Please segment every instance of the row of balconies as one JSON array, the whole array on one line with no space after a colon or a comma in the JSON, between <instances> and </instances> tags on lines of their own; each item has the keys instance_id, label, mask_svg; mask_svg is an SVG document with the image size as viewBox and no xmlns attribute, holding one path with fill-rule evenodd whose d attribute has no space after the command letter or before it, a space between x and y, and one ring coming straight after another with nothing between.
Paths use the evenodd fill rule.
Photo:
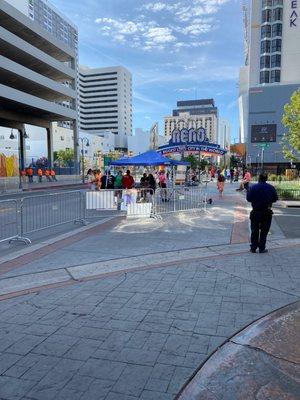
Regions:
<instances>
[{"instance_id":1,"label":"row of balconies","mask_svg":"<svg viewBox=\"0 0 300 400\"><path fill-rule=\"evenodd\" d=\"M4 1L0 0L0 85L2 89L0 93L0 101L1 109L5 111L5 106L16 115L22 113L22 118L26 120L26 115L35 114L40 118L45 118L49 121L76 119L76 53L74 49L68 47L64 42L60 42L40 26ZM61 102L68 102L71 107L64 107Z\"/></svg>"}]
</instances>

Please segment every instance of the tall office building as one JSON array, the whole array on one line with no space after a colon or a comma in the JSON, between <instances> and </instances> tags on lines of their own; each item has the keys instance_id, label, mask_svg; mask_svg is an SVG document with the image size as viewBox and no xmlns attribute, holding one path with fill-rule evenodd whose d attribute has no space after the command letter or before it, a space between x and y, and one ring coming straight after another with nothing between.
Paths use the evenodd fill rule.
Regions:
<instances>
[{"instance_id":1,"label":"tall office building","mask_svg":"<svg viewBox=\"0 0 300 400\"><path fill-rule=\"evenodd\" d=\"M231 125L229 121L222 119L221 118L219 122L218 135L218 144L224 149L230 149L231 137Z\"/></svg>"},{"instance_id":2,"label":"tall office building","mask_svg":"<svg viewBox=\"0 0 300 400\"><path fill-rule=\"evenodd\" d=\"M177 108L172 111L172 116L165 117L165 136L166 140L169 140L174 129L192 128L196 129L202 127L206 129L207 138L208 138L210 142L217 143L218 133L218 110L213 99L202 99L198 100L177 101Z\"/></svg>"},{"instance_id":3,"label":"tall office building","mask_svg":"<svg viewBox=\"0 0 300 400\"><path fill-rule=\"evenodd\" d=\"M281 123L284 105L289 101L292 94L300 85L300 0L252 0L249 4L248 11L245 7L245 27L246 51L245 66L241 69L240 78L240 96L239 100L240 110L241 136L247 144L248 156L254 164L264 162L275 168L278 163L287 163L282 154L281 143L285 129ZM267 143L266 149L263 144Z\"/></svg>"},{"instance_id":4,"label":"tall office building","mask_svg":"<svg viewBox=\"0 0 300 400\"><path fill-rule=\"evenodd\" d=\"M29 15L30 5L40 4L39 1L23 0L8 1L0 0L0 125L18 130L19 144L21 151L21 158L20 167L24 167L25 133L25 128L28 135L27 124L40 127L43 132L48 144L48 157L51 163L52 156L53 132L52 121L61 122L68 121L74 125L74 150L77 155L76 138L77 132L76 128L77 112L76 108L77 98L76 88L77 72L77 50L76 45L55 35Z\"/></svg>"},{"instance_id":5,"label":"tall office building","mask_svg":"<svg viewBox=\"0 0 300 400\"><path fill-rule=\"evenodd\" d=\"M132 77L130 72L124 67L119 66L117 67L97 68L93 69L85 67L80 67L79 79L80 101L80 130L98 133L110 131L115 135L115 143L116 149L128 149L128 143L127 138L132 135Z\"/></svg>"}]
</instances>

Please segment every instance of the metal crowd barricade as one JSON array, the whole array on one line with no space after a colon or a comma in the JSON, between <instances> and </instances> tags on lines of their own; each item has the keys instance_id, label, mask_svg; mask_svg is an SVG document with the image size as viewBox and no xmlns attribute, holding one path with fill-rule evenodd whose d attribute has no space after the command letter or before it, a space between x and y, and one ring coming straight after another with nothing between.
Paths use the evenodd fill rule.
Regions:
<instances>
[{"instance_id":1,"label":"metal crowd barricade","mask_svg":"<svg viewBox=\"0 0 300 400\"><path fill-rule=\"evenodd\" d=\"M154 213L157 215L175 212L185 211L197 209L202 210L206 210L206 206L207 200L206 191L201 188L187 187L177 187L173 188L160 188L156 190L155 196Z\"/></svg>"},{"instance_id":2,"label":"metal crowd barricade","mask_svg":"<svg viewBox=\"0 0 300 400\"><path fill-rule=\"evenodd\" d=\"M4 200L0 202L0 242L10 240L18 237L19 233L19 221L18 204L17 200Z\"/></svg>"},{"instance_id":3,"label":"metal crowd barricade","mask_svg":"<svg viewBox=\"0 0 300 400\"><path fill-rule=\"evenodd\" d=\"M69 192L66 192L26 197L21 200L21 236L30 233L72 222L83 221L82 208L82 195L80 191L73 191Z\"/></svg>"}]
</instances>

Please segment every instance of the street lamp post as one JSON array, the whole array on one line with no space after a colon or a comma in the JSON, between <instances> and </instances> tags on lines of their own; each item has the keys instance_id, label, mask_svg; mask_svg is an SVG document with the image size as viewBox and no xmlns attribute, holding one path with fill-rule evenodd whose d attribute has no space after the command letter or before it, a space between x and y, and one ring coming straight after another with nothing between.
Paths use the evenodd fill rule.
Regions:
<instances>
[{"instance_id":1,"label":"street lamp post","mask_svg":"<svg viewBox=\"0 0 300 400\"><path fill-rule=\"evenodd\" d=\"M21 137L19 132L19 138L18 135L14 135L13 130L14 129L11 129L11 133L9 137L10 140L18 139L18 161L19 169L18 173L19 177L19 189L23 189L21 173L22 168L23 170L22 162L21 145L20 143ZM24 131L23 138L25 139L29 138L29 137L24 129Z\"/></svg>"},{"instance_id":2,"label":"street lamp post","mask_svg":"<svg viewBox=\"0 0 300 400\"><path fill-rule=\"evenodd\" d=\"M84 146L89 147L89 139L86 137L79 137L78 140L79 141L81 142L81 146L82 160L82 182L84 185L85 181L85 167L84 162L85 164L84 153ZM79 146L79 142L78 141L77 146Z\"/></svg>"}]
</instances>

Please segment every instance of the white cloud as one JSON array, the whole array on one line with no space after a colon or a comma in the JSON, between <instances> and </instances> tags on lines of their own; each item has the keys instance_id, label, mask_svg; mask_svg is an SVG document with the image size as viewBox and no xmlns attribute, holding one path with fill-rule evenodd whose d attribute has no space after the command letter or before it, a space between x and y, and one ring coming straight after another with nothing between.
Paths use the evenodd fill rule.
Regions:
<instances>
[{"instance_id":1,"label":"white cloud","mask_svg":"<svg viewBox=\"0 0 300 400\"><path fill-rule=\"evenodd\" d=\"M113 18L105 17L94 19L99 26L99 31L102 36L109 38L113 41L127 45L131 47L145 51L160 50L169 49L171 53L178 52L183 49L194 48L201 47L210 43L207 38L199 39L203 36L214 30L217 25L217 20L211 16L218 12L221 6L231 0L181 0L171 4L166 1L149 2L140 7L144 12L138 16L129 20L118 18Z\"/></svg>"},{"instance_id":2,"label":"white cloud","mask_svg":"<svg viewBox=\"0 0 300 400\"><path fill-rule=\"evenodd\" d=\"M171 5L165 3L159 2L155 2L157 3L149 3L143 6L142 5L142 9L149 10L155 12L166 11L170 11L174 10L178 6L177 4Z\"/></svg>"},{"instance_id":3,"label":"white cloud","mask_svg":"<svg viewBox=\"0 0 300 400\"><path fill-rule=\"evenodd\" d=\"M153 28L149 28L147 32L143 35L147 38L146 44L151 46L155 46L157 44L161 44L168 43L176 41L176 37L172 34L172 30L170 28L154 27Z\"/></svg>"}]
</instances>

